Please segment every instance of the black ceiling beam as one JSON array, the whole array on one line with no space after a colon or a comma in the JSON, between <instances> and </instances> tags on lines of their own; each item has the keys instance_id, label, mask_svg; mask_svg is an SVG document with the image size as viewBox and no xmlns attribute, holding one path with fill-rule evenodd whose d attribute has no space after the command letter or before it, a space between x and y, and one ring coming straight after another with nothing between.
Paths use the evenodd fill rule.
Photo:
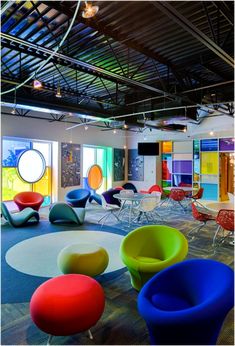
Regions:
<instances>
[{"instance_id":1,"label":"black ceiling beam","mask_svg":"<svg viewBox=\"0 0 235 346\"><path fill-rule=\"evenodd\" d=\"M93 74L101 76L110 80L116 83L117 82L125 84L131 86L142 88L147 90L153 93L166 94L166 92L162 90L138 81L125 77L104 69L74 58L65 55L57 52L57 53L50 49L40 46L34 44L15 37L4 33L2 33L2 47L7 47L13 50L21 51L29 55L32 55L41 59L42 60L47 60L48 56L53 54L53 58L50 60L56 63L65 66L70 66L74 69L78 68L82 71ZM167 93L170 96L175 99L179 99L179 96L173 94Z\"/></svg>"},{"instance_id":2,"label":"black ceiling beam","mask_svg":"<svg viewBox=\"0 0 235 346\"><path fill-rule=\"evenodd\" d=\"M200 30L196 27L186 18L173 7L171 6L169 2L163 1L151 1L151 2L155 7L174 21L185 30L193 36L200 42L222 59L225 62L230 66L234 67L234 61L232 57L228 54L220 47Z\"/></svg>"},{"instance_id":3,"label":"black ceiling beam","mask_svg":"<svg viewBox=\"0 0 235 346\"><path fill-rule=\"evenodd\" d=\"M79 15L79 19L76 20L77 23L81 23L99 32L99 33L109 37L120 43L124 44L125 46L134 50L165 65L169 66L173 74L177 74L176 75L178 79L177 71L177 67L173 64L167 59L161 55L149 49L129 38L125 34L114 32L107 28L107 24L102 19L102 25L98 24L96 20L91 18L92 19L85 19ZM66 14L70 18L72 18L74 13L72 8L70 9L72 2L66 1L65 4L61 3L57 1L41 1L46 5L51 7L62 13Z\"/></svg>"},{"instance_id":4,"label":"black ceiling beam","mask_svg":"<svg viewBox=\"0 0 235 346\"><path fill-rule=\"evenodd\" d=\"M213 4L220 12L232 26L233 28L234 24L234 18L233 18L231 9L228 6L224 1L212 1Z\"/></svg>"}]
</instances>

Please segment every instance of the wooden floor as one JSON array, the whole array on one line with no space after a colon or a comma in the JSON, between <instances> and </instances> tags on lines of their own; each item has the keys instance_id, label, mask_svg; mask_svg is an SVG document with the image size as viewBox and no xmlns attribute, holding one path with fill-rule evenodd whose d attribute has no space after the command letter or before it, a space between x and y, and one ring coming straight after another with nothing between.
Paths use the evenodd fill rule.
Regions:
<instances>
[{"instance_id":1,"label":"wooden floor","mask_svg":"<svg viewBox=\"0 0 235 346\"><path fill-rule=\"evenodd\" d=\"M90 340L85 332L68 337L55 337L51 340L53 345L145 345L149 345L148 333L144 322L137 312L137 292L131 287L128 273L124 273L123 275L111 281L106 282L102 284L105 290L106 304L104 314L96 326L91 329L94 339ZM48 336L37 328L32 322L29 313L29 303L19 303L17 304L4 304L2 307L2 340L1 345L39 345L46 344ZM218 340L218 345L233 345L233 311L231 311L227 317Z\"/></svg>"}]
</instances>

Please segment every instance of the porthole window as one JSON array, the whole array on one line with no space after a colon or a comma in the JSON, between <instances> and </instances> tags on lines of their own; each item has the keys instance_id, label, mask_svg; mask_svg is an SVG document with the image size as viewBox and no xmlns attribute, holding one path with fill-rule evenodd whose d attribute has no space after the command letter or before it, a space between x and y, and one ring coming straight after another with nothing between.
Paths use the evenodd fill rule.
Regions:
<instances>
[{"instance_id":1,"label":"porthole window","mask_svg":"<svg viewBox=\"0 0 235 346\"><path fill-rule=\"evenodd\" d=\"M18 173L23 180L29 183L34 183L40 180L44 174L45 173L46 165L45 159L41 152L37 150L33 149L28 149L30 150L26 150L19 156L18 163L17 167Z\"/></svg>"}]
</instances>

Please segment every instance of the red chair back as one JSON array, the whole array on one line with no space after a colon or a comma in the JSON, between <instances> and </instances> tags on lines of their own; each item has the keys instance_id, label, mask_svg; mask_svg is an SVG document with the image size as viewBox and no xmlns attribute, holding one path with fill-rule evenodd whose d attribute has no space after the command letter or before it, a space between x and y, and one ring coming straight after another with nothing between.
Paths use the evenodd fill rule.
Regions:
<instances>
[{"instance_id":1,"label":"red chair back","mask_svg":"<svg viewBox=\"0 0 235 346\"><path fill-rule=\"evenodd\" d=\"M234 210L221 209L218 214L216 219L216 223L220 225L220 226L226 230L235 232L234 231Z\"/></svg>"},{"instance_id":2,"label":"red chair back","mask_svg":"<svg viewBox=\"0 0 235 346\"><path fill-rule=\"evenodd\" d=\"M192 203L192 214L195 219L199 221L203 222L208 220L208 216L210 215L201 212L199 211L198 210L195 204L196 203Z\"/></svg>"},{"instance_id":3,"label":"red chair back","mask_svg":"<svg viewBox=\"0 0 235 346\"><path fill-rule=\"evenodd\" d=\"M192 196L192 198L197 199L201 199L203 195L204 189L205 188L200 188L196 194Z\"/></svg>"},{"instance_id":4,"label":"red chair back","mask_svg":"<svg viewBox=\"0 0 235 346\"><path fill-rule=\"evenodd\" d=\"M185 197L185 192L181 189L174 188L176 189L171 189L171 191L169 197L174 200L177 201L182 201Z\"/></svg>"},{"instance_id":5,"label":"red chair back","mask_svg":"<svg viewBox=\"0 0 235 346\"><path fill-rule=\"evenodd\" d=\"M163 189L158 185L154 185L150 187L148 191L148 193L150 193L154 192L154 191L163 193Z\"/></svg>"},{"instance_id":6,"label":"red chair back","mask_svg":"<svg viewBox=\"0 0 235 346\"><path fill-rule=\"evenodd\" d=\"M123 190L125 189L121 186L117 186L112 189L119 190Z\"/></svg>"}]
</instances>

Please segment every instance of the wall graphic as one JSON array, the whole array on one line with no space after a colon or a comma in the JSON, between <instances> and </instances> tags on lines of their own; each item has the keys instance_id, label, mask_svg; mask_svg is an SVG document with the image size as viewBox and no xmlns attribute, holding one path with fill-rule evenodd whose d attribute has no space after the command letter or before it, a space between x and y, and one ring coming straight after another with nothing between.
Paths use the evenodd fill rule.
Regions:
<instances>
[{"instance_id":1,"label":"wall graphic","mask_svg":"<svg viewBox=\"0 0 235 346\"><path fill-rule=\"evenodd\" d=\"M80 185L80 144L61 143L61 187L75 186Z\"/></svg>"},{"instance_id":2,"label":"wall graphic","mask_svg":"<svg viewBox=\"0 0 235 346\"><path fill-rule=\"evenodd\" d=\"M114 180L115 181L121 181L125 180L125 150L123 149L114 148L113 164Z\"/></svg>"},{"instance_id":3,"label":"wall graphic","mask_svg":"<svg viewBox=\"0 0 235 346\"><path fill-rule=\"evenodd\" d=\"M138 150L136 149L129 149L128 152L128 180L139 181L143 181L144 179L144 157L138 155Z\"/></svg>"}]
</instances>

